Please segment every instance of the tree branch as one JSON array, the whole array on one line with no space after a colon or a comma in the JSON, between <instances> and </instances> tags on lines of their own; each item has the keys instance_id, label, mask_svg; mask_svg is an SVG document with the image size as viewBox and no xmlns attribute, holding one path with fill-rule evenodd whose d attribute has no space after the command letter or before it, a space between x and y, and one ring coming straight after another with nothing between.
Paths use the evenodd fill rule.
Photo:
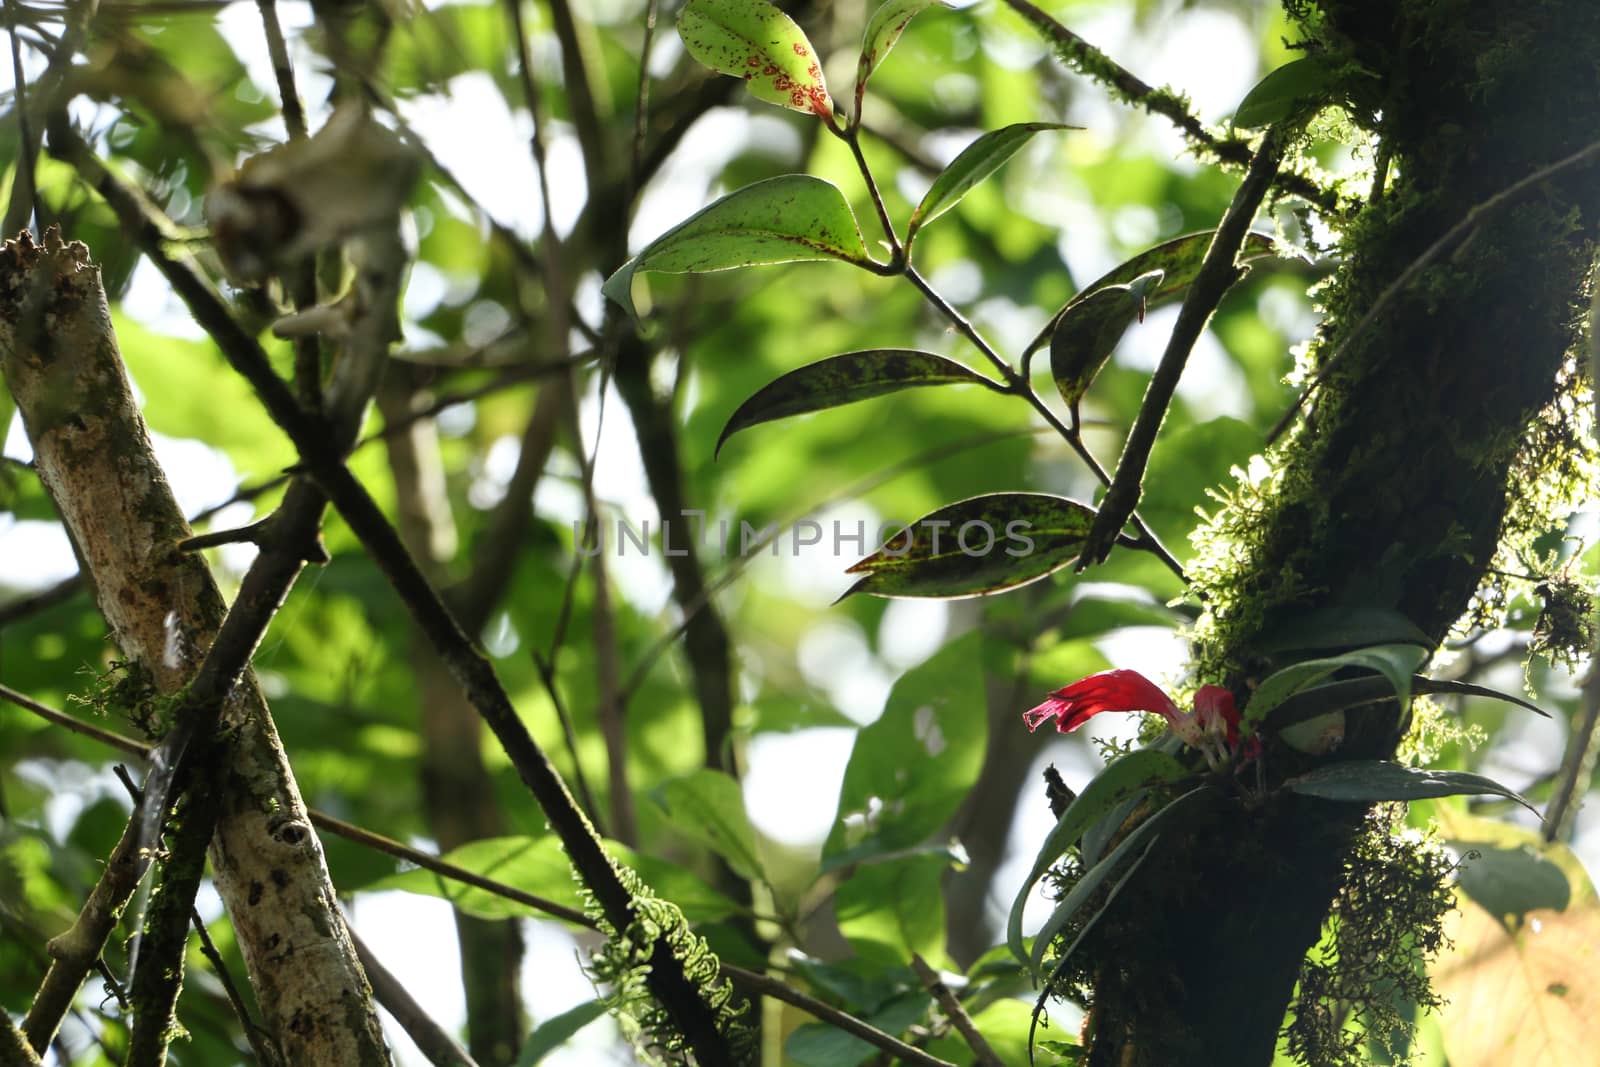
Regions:
<instances>
[{"instance_id":1,"label":"tree branch","mask_svg":"<svg viewBox=\"0 0 1600 1067\"><path fill-rule=\"evenodd\" d=\"M1219 139L1188 111L1182 98L1170 89L1152 87L1027 0L1004 0L1005 4L1027 21L1055 46L1059 58L1085 76L1102 83L1124 102L1168 119L1194 147L1225 163L1246 167L1253 159L1246 141L1239 138ZM1268 182L1284 193L1303 198L1325 212L1336 214L1342 210L1337 196L1300 173L1273 174Z\"/></svg>"},{"instance_id":2,"label":"tree branch","mask_svg":"<svg viewBox=\"0 0 1600 1067\"><path fill-rule=\"evenodd\" d=\"M1100 504L1096 519L1076 567L1080 571L1105 559L1125 523L1135 513L1149 456L1191 351L1225 293L1242 274L1235 260L1249 227L1279 165L1286 146L1287 130L1276 125L1266 134L1247 173L1217 229L1197 275L1187 291L1165 351L1151 379L1116 472Z\"/></svg>"},{"instance_id":3,"label":"tree branch","mask_svg":"<svg viewBox=\"0 0 1600 1067\"><path fill-rule=\"evenodd\" d=\"M111 206L142 251L163 274L230 363L252 385L269 414L293 441L305 469L319 484L382 571L487 724L537 801L608 921L620 934L633 924L633 896L553 766L521 720L487 658L465 634L437 591L427 580L372 497L344 465L324 426L303 412L257 342L238 325L223 302L187 262L176 259L168 249L152 208L96 161L63 120L51 126L51 144L80 169ZM704 1065L730 1063L731 1055L709 1007L664 940L654 942L647 984Z\"/></svg>"}]
</instances>

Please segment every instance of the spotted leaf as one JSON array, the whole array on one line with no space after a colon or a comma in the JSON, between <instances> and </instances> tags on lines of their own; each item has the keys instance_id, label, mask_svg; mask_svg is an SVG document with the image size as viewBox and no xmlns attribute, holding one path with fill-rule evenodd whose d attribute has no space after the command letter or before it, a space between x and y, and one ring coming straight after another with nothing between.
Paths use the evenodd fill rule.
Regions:
<instances>
[{"instance_id":1,"label":"spotted leaf","mask_svg":"<svg viewBox=\"0 0 1600 1067\"><path fill-rule=\"evenodd\" d=\"M800 112L813 113L831 120L833 105L824 81L818 56L802 30L787 15L765 0L689 0L679 17L678 29L688 51L696 60L720 73L743 78L750 92L759 99Z\"/></svg>"}]
</instances>

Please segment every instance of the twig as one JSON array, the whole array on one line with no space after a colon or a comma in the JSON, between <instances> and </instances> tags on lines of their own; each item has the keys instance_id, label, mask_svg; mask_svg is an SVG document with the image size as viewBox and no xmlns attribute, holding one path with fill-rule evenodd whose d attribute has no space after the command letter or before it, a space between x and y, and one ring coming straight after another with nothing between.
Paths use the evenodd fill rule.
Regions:
<instances>
[{"instance_id":1,"label":"twig","mask_svg":"<svg viewBox=\"0 0 1600 1067\"><path fill-rule=\"evenodd\" d=\"M372 985L375 997L390 1013L433 1067L477 1067L476 1062L463 1047L420 1006L401 982L387 970L347 921L346 926L358 957Z\"/></svg>"},{"instance_id":2,"label":"twig","mask_svg":"<svg viewBox=\"0 0 1600 1067\"><path fill-rule=\"evenodd\" d=\"M8 1012L0 1010L0 1067L41 1067L41 1061L11 1018Z\"/></svg>"},{"instance_id":3,"label":"twig","mask_svg":"<svg viewBox=\"0 0 1600 1067\"><path fill-rule=\"evenodd\" d=\"M219 801L216 779L209 771L216 761L208 760L208 773L201 774L187 792L182 812L167 833L167 851L159 887L155 890L141 942L142 949L129 991L136 1010L131 1024L127 1067L161 1067L166 1061L168 1045L175 1031L177 1001L183 982L188 932L196 895L205 872L206 852L217 821L216 811ZM216 747L206 743L204 755L215 757Z\"/></svg>"},{"instance_id":4,"label":"twig","mask_svg":"<svg viewBox=\"0 0 1600 1067\"><path fill-rule=\"evenodd\" d=\"M1005 4L1030 23L1055 46L1059 57L1082 74L1104 84L1125 102L1166 118L1195 146L1223 162L1245 167L1252 162L1252 153L1243 139L1220 140L1184 107L1182 99L1169 89L1156 89L1143 81L1028 0L1004 0ZM1303 198L1327 213L1340 213L1341 206L1336 195L1322 188L1305 175L1280 172L1269 179L1280 191Z\"/></svg>"},{"instance_id":5,"label":"twig","mask_svg":"<svg viewBox=\"0 0 1600 1067\"><path fill-rule=\"evenodd\" d=\"M324 425L303 412L254 337L243 330L226 306L188 262L173 258L150 214L151 209L94 160L75 132L63 121L51 128L51 139L104 196L136 243L166 278L236 371L252 385L270 416L291 438L305 467L333 503L435 647L475 708L479 711L540 806L612 927L620 932L633 925L633 897L559 775L514 708L491 663L462 630L436 589L427 581L375 500L344 464ZM728 1063L731 1055L709 1007L665 942L657 939L652 950L647 984L704 1065Z\"/></svg>"},{"instance_id":6,"label":"twig","mask_svg":"<svg viewBox=\"0 0 1600 1067\"><path fill-rule=\"evenodd\" d=\"M976 1067L1006 1067L975 1025L958 998L942 980L939 975L919 953L912 953L911 964L919 979L938 1004L952 1024L961 1034L974 1054Z\"/></svg>"},{"instance_id":7,"label":"twig","mask_svg":"<svg viewBox=\"0 0 1600 1067\"><path fill-rule=\"evenodd\" d=\"M23 69L17 17L20 0L5 0L8 24L15 101L14 106L20 150L14 180L11 203L7 209L3 234L9 237L20 227L15 216L22 215L21 226L31 216L41 228L44 224L36 181L37 147L28 112L28 97L25 74Z\"/></svg>"},{"instance_id":8,"label":"twig","mask_svg":"<svg viewBox=\"0 0 1600 1067\"><path fill-rule=\"evenodd\" d=\"M580 801L600 834L607 836L598 804L590 787L579 756L578 743L572 718L562 697L552 662L535 649L531 653L534 664L554 708L573 767L573 776Z\"/></svg>"},{"instance_id":9,"label":"twig","mask_svg":"<svg viewBox=\"0 0 1600 1067\"><path fill-rule=\"evenodd\" d=\"M1467 214L1434 242L1386 287L1365 313L1343 337L1318 372L1267 436L1267 444L1272 444L1287 430L1312 393L1322 386L1340 366L1352 347L1396 298L1416 281L1422 272L1461 239L1469 234L1489 215L1560 172L1589 162L1600 156L1600 141L1595 141L1561 160L1538 169L1468 210Z\"/></svg>"},{"instance_id":10,"label":"twig","mask_svg":"<svg viewBox=\"0 0 1600 1067\"><path fill-rule=\"evenodd\" d=\"M250 1045L260 1067L276 1067L281 1059L269 1037L252 1018L241 994L197 909L191 908L190 923L197 936L202 953L211 965L247 1041ZM129 795L136 810L142 802L143 793L124 766L118 764L113 771ZM129 1002L108 972L105 976L124 1011L129 1011Z\"/></svg>"},{"instance_id":11,"label":"twig","mask_svg":"<svg viewBox=\"0 0 1600 1067\"><path fill-rule=\"evenodd\" d=\"M149 855L141 855L138 848L140 825L136 812L129 820L71 928L48 942L51 964L24 1018L22 1029L33 1049L42 1051L49 1046L85 979L94 967L128 900L132 897L149 864ZM16 701L9 691L1 694L33 711L38 706Z\"/></svg>"},{"instance_id":12,"label":"twig","mask_svg":"<svg viewBox=\"0 0 1600 1067\"><path fill-rule=\"evenodd\" d=\"M4 627L69 600L83 586L81 576L76 574L39 591L18 598L0 606L0 628Z\"/></svg>"},{"instance_id":13,"label":"twig","mask_svg":"<svg viewBox=\"0 0 1600 1067\"><path fill-rule=\"evenodd\" d=\"M906 275L932 305L981 351L1001 373L1011 390L1026 400L1044 420L1073 450L1103 485L1111 487L1112 479L1083 441L1079 430L1065 426L1033 389L1031 383L1011 368L982 337L969 321L944 300L908 263L904 268ZM1123 521L1132 521L1139 534L1138 545L1155 555L1181 580L1187 582L1182 566L1137 513L1136 509L1132 509ZM1080 559L1087 559L1087 547Z\"/></svg>"},{"instance_id":14,"label":"twig","mask_svg":"<svg viewBox=\"0 0 1600 1067\"><path fill-rule=\"evenodd\" d=\"M177 550L181 552L193 552L230 544L248 543L260 545L265 538L265 533L271 529L269 519L262 519L242 527L232 528L184 538L177 543Z\"/></svg>"},{"instance_id":15,"label":"twig","mask_svg":"<svg viewBox=\"0 0 1600 1067\"><path fill-rule=\"evenodd\" d=\"M752 993L759 993L801 1009L826 1024L857 1037L901 1061L921 1067L955 1067L948 1062L938 1058L794 988L768 975L751 971L729 964L723 964L722 970L739 986Z\"/></svg>"},{"instance_id":16,"label":"twig","mask_svg":"<svg viewBox=\"0 0 1600 1067\"><path fill-rule=\"evenodd\" d=\"M1186 293L1166 349L1150 381L1114 477L1105 494L1077 566L1078 571L1105 559L1124 525L1135 512L1150 454L1190 353L1224 294L1241 275L1235 258L1282 158L1289 131L1279 124L1268 131L1213 238L1198 273Z\"/></svg>"},{"instance_id":17,"label":"twig","mask_svg":"<svg viewBox=\"0 0 1600 1067\"><path fill-rule=\"evenodd\" d=\"M580 34L572 9L566 0L546 0L555 34L559 45L569 112L581 149L587 186L592 191L602 188L608 172L604 127L590 82Z\"/></svg>"},{"instance_id":18,"label":"twig","mask_svg":"<svg viewBox=\"0 0 1600 1067\"><path fill-rule=\"evenodd\" d=\"M636 195L639 189L648 123L649 105L649 70L654 32L656 27L658 0L647 0L644 14L643 33L639 59L639 74L636 91L635 124L630 160L629 180L632 194ZM625 199L631 203L635 196L631 195Z\"/></svg>"},{"instance_id":19,"label":"twig","mask_svg":"<svg viewBox=\"0 0 1600 1067\"><path fill-rule=\"evenodd\" d=\"M883 485L904 473L975 448L1019 437L1053 432L1049 427L1037 427L1023 430L983 432L927 449L857 481L773 525L771 535L747 547L741 543L741 553L707 584L707 594L714 594L731 585L773 540L805 516L825 510L836 503L857 497ZM650 670L663 654L679 640L692 618L705 606L702 602L680 608L682 616L675 627L655 640L638 659L624 689L623 699L630 702L643 684Z\"/></svg>"},{"instance_id":20,"label":"twig","mask_svg":"<svg viewBox=\"0 0 1600 1067\"><path fill-rule=\"evenodd\" d=\"M305 139L308 131L304 111L297 92L293 70L274 0L256 0L261 16L269 55L280 96L280 107L290 141Z\"/></svg>"},{"instance_id":21,"label":"twig","mask_svg":"<svg viewBox=\"0 0 1600 1067\"><path fill-rule=\"evenodd\" d=\"M90 24L97 10L97 0L78 0L68 8L64 29L44 72L31 88L32 104L28 124L31 129L36 119L41 125L45 118L59 110L73 58L86 41ZM27 218L37 206L34 182L42 138L22 137L14 172L18 175L0 230L0 237L12 237L25 226ZM17 6L14 0L6 0L13 15L13 31ZM23 101L18 96L19 120ZM19 91L25 91L19 78Z\"/></svg>"},{"instance_id":22,"label":"twig","mask_svg":"<svg viewBox=\"0 0 1600 1067\"><path fill-rule=\"evenodd\" d=\"M494 881L392 839L314 809L309 809L310 821L317 827L364 847L387 854L444 877L514 901L567 922L592 928L594 923L583 912ZM5 685L0 685L0 698L74 733L84 736L134 757L147 759L154 747L113 731L93 725L37 701Z\"/></svg>"},{"instance_id":23,"label":"twig","mask_svg":"<svg viewBox=\"0 0 1600 1067\"><path fill-rule=\"evenodd\" d=\"M310 813L312 823L321 829L359 845L397 857L448 879L534 909L577 926L595 930L596 922L584 913L462 868L382 835L313 809ZM859 1037L882 1050L909 1062L927 1067L947 1067L951 1066L825 1003L807 995L770 976L725 963L721 971L749 992L769 996L804 1010L826 1024ZM0 684L0 697L73 731L135 756L147 755L150 747L110 731L91 726Z\"/></svg>"},{"instance_id":24,"label":"twig","mask_svg":"<svg viewBox=\"0 0 1600 1067\"><path fill-rule=\"evenodd\" d=\"M1541 830L1545 841L1555 841L1567 830L1592 777L1597 751L1597 741L1600 737L1600 662L1591 663L1589 675L1582 689L1583 705L1580 717L1569 738L1559 774L1558 783L1546 811Z\"/></svg>"}]
</instances>

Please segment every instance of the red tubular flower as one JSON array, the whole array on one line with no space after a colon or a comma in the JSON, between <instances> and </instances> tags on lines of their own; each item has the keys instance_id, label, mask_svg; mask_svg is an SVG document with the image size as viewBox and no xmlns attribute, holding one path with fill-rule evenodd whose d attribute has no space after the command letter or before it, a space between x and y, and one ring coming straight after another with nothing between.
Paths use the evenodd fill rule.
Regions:
<instances>
[{"instance_id":1,"label":"red tubular flower","mask_svg":"<svg viewBox=\"0 0 1600 1067\"><path fill-rule=\"evenodd\" d=\"M1197 749L1224 748L1231 752L1239 747L1239 716L1231 692L1214 684L1202 687L1195 696L1193 713L1182 712L1166 693L1140 673L1130 670L1113 670L1092 675L1050 694L1044 702L1024 713L1025 724L1033 731L1053 717L1059 732L1071 732L1101 712L1147 712L1161 715L1184 743Z\"/></svg>"}]
</instances>

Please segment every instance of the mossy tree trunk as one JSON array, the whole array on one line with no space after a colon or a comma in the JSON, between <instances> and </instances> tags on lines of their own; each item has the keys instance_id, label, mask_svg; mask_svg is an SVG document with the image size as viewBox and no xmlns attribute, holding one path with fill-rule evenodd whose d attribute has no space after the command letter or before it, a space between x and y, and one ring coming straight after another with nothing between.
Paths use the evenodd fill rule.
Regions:
<instances>
[{"instance_id":1,"label":"mossy tree trunk","mask_svg":"<svg viewBox=\"0 0 1600 1067\"><path fill-rule=\"evenodd\" d=\"M1344 606L1399 611L1439 642L1468 608L1503 537L1531 520L1530 494L1551 470L1573 428L1545 417L1566 385L1600 225L1600 177L1592 166L1573 166L1519 195L1472 214L1495 194L1592 142L1600 109L1600 6L1589 0L1324 0L1319 5L1291 4L1318 43L1374 74L1384 105L1377 123L1390 178L1346 232L1343 264L1324 300L1328 313L1320 353L1346 348L1315 404L1315 417L1276 454L1277 476L1250 493L1254 513L1225 519L1245 541L1238 564L1203 577L1215 616L1198 649L1203 677L1227 677L1237 694L1278 663L1261 652L1263 635L1317 607ZM1314 944L1347 873L1365 811L1279 794L1255 811L1221 798L1154 852L1095 937L1093 1065L1269 1064L1307 949ZM1391 756L1402 730L1392 705L1350 713L1345 744L1326 760ZM1401 290L1358 336L1351 328L1432 244L1471 215L1471 234ZM1268 785L1306 768L1304 757L1268 749Z\"/></svg>"}]
</instances>

